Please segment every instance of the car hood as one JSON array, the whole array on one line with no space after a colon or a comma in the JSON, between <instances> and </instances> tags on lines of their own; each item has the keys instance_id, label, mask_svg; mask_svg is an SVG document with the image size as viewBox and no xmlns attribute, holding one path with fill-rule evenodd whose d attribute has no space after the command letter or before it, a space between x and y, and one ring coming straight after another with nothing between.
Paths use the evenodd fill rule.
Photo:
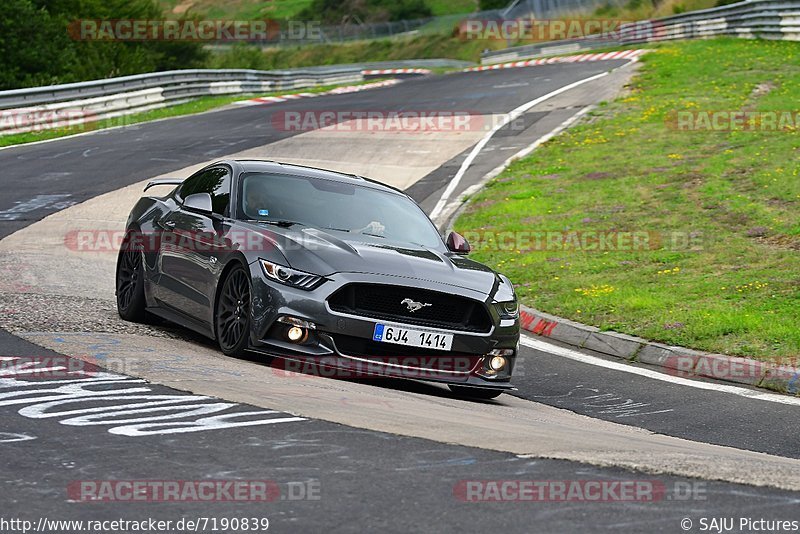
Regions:
<instances>
[{"instance_id":1,"label":"car hood","mask_svg":"<svg viewBox=\"0 0 800 534\"><path fill-rule=\"evenodd\" d=\"M478 292L484 295L493 295L500 283L497 274L487 266L457 254L422 246L406 244L401 245L361 234L351 235L339 232L329 232L309 227L282 228L255 223L246 223L248 230L255 230L271 240L292 268L325 276L341 272L361 273L385 275L428 281L450 285Z\"/></svg>"}]
</instances>

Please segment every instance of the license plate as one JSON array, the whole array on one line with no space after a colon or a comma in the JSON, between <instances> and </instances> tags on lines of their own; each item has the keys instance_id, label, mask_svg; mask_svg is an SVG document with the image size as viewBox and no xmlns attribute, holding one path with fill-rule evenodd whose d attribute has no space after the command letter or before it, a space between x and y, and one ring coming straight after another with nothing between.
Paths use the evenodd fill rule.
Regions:
<instances>
[{"instance_id":1,"label":"license plate","mask_svg":"<svg viewBox=\"0 0 800 534\"><path fill-rule=\"evenodd\" d=\"M434 331L413 329L391 324L379 324L375 325L373 336L374 341L447 351L451 349L453 339L453 335Z\"/></svg>"}]
</instances>

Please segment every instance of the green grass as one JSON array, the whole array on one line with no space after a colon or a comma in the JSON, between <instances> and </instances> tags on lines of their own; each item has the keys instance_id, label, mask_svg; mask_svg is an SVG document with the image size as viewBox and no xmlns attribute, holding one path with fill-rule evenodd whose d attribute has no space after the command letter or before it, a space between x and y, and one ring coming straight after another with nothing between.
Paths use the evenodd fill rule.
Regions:
<instances>
[{"instance_id":1,"label":"green grass","mask_svg":"<svg viewBox=\"0 0 800 534\"><path fill-rule=\"evenodd\" d=\"M260 94L246 95L242 94L232 95L203 97L178 105L98 121L64 128L51 129L33 132L4 135L0 136L0 147L35 142L115 127L126 126L160 119L200 113L227 105L237 101L264 96L277 96L300 92L316 93L326 91L344 85L358 85L380 81L382 79L371 79L363 82L330 85Z\"/></svg>"},{"instance_id":2,"label":"green grass","mask_svg":"<svg viewBox=\"0 0 800 534\"><path fill-rule=\"evenodd\" d=\"M478 10L478 4L477 0L427 0L426 2L435 16L443 16L455 14L470 13Z\"/></svg>"},{"instance_id":3,"label":"green grass","mask_svg":"<svg viewBox=\"0 0 800 534\"><path fill-rule=\"evenodd\" d=\"M777 131L679 131L668 126L669 115L678 110L729 110L794 111L800 99L800 43L720 39L665 45L643 57L644 65L629 94L598 108L587 121L558 136L506 170L474 198L454 226L462 233L480 232L474 256L505 272L513 281L523 302L540 310L596 326L677 345L768 360L800 356L800 136L796 129ZM513 250L504 250L486 237L504 232L642 232L665 243L643 250L577 250L557 246L535 251L526 242ZM679 237L677 245L669 244L673 235Z\"/></svg>"},{"instance_id":4,"label":"green grass","mask_svg":"<svg viewBox=\"0 0 800 534\"><path fill-rule=\"evenodd\" d=\"M624 4L612 5L608 3L596 9L593 16L621 20L641 20L671 16L675 14L715 7L717 0L663 0L659 1L647 0L629 0Z\"/></svg>"}]
</instances>

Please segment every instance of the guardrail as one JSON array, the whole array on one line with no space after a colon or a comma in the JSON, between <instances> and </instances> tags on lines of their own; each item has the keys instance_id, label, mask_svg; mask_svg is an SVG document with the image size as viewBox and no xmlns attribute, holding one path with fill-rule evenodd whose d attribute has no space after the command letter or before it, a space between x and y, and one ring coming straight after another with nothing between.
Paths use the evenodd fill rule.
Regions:
<instances>
[{"instance_id":1,"label":"guardrail","mask_svg":"<svg viewBox=\"0 0 800 534\"><path fill-rule=\"evenodd\" d=\"M4 91L0 91L0 135L67 126L178 104L198 97L212 95L227 95L270 92L332 84L358 82L364 79L361 66L347 66L317 67L296 70L264 71L237 69L209 70L181 70L129 76L77 83Z\"/></svg>"},{"instance_id":2,"label":"guardrail","mask_svg":"<svg viewBox=\"0 0 800 534\"><path fill-rule=\"evenodd\" d=\"M253 94L363 81L365 74L374 74L373 70L427 67L465 68L475 63L449 59L434 58L430 59L390 61L311 67L301 69L264 71L241 69L201 69L168 71L67 84L0 91L0 135L64 127L160 108L185 102L202 96L217 95Z\"/></svg>"},{"instance_id":3,"label":"guardrail","mask_svg":"<svg viewBox=\"0 0 800 534\"><path fill-rule=\"evenodd\" d=\"M567 41L553 41L539 44L516 47L484 53L482 57L482 63L495 63L614 46L681 39L704 38L719 36L731 36L747 38L761 38L777 40L800 40L800 0L747 0L742 2L719 7L695 11L658 19L646 20L622 25L618 33L603 35L594 35Z\"/></svg>"},{"instance_id":4,"label":"guardrail","mask_svg":"<svg viewBox=\"0 0 800 534\"><path fill-rule=\"evenodd\" d=\"M577 39L562 40L510 48L482 54L482 64L492 64L515 61L524 59L566 54L612 46L620 45L619 38L601 35Z\"/></svg>"}]
</instances>

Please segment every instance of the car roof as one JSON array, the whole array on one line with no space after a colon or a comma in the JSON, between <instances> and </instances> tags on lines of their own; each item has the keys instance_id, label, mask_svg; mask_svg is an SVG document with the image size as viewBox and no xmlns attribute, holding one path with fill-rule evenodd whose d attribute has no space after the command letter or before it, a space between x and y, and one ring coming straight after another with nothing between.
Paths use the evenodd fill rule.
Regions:
<instances>
[{"instance_id":1,"label":"car roof","mask_svg":"<svg viewBox=\"0 0 800 534\"><path fill-rule=\"evenodd\" d=\"M334 181L367 187L388 192L406 194L401 190L371 179L365 178L361 176L307 166L277 162L268 160L248 159L228 160L240 166L243 172L280 173Z\"/></svg>"}]
</instances>

